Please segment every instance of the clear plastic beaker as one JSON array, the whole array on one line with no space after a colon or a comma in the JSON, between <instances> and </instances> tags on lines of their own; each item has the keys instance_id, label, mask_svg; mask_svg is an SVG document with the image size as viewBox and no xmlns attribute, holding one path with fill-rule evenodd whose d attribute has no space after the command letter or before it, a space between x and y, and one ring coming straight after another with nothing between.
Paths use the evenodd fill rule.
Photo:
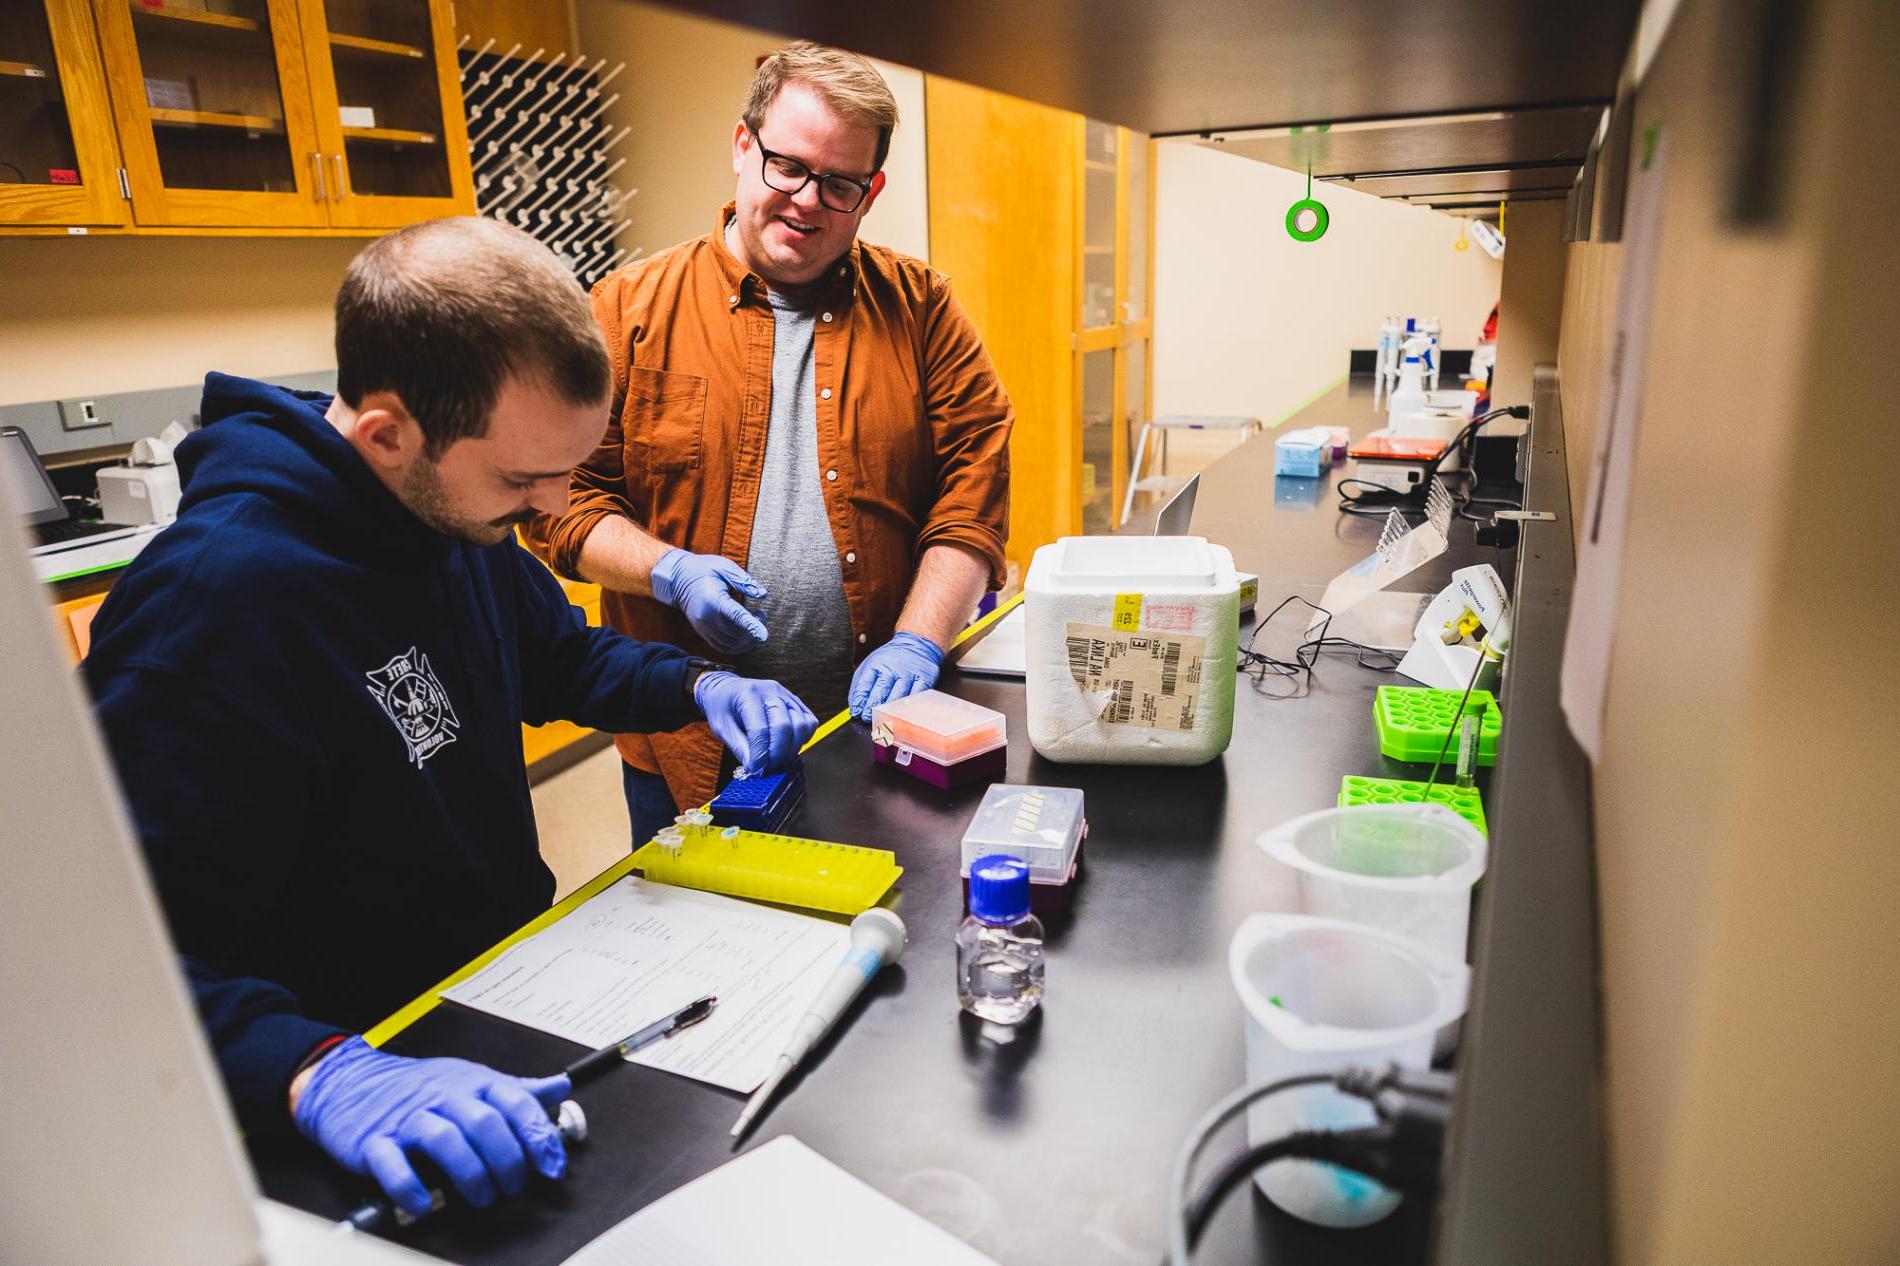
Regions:
<instances>
[{"instance_id":1,"label":"clear plastic beaker","mask_svg":"<svg viewBox=\"0 0 1900 1266\"><path fill-rule=\"evenodd\" d=\"M1455 812L1436 803L1345 806L1301 816L1261 835L1258 842L1268 855L1290 866L1297 874L1300 913L1355 922L1410 937L1459 962L1466 961L1472 887L1485 871L1488 856L1485 836Z\"/></svg>"},{"instance_id":2,"label":"clear plastic beaker","mask_svg":"<svg viewBox=\"0 0 1900 1266\"><path fill-rule=\"evenodd\" d=\"M1230 943L1230 972L1244 1009L1247 1084L1257 1085L1297 1075L1389 1061L1408 1068L1428 1068L1437 1034L1464 1014L1469 976L1468 967L1408 938L1355 923L1293 914L1256 914L1244 921ZM1256 1172L1255 1181L1273 1203L1295 1216L1322 1226L1364 1226L1386 1216L1398 1204L1399 1194L1369 1178L1321 1162L1283 1159ZM1256 1103L1248 1110L1248 1143L1260 1144L1301 1129L1351 1129L1376 1123L1371 1104L1321 1084L1287 1090Z\"/></svg>"}]
</instances>

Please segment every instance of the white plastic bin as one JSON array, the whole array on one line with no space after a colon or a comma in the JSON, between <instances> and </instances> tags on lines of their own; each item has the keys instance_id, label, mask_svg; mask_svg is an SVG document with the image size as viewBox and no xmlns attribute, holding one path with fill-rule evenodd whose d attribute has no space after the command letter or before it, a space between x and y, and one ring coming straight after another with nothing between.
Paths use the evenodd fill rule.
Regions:
<instances>
[{"instance_id":1,"label":"white plastic bin","mask_svg":"<svg viewBox=\"0 0 1900 1266\"><path fill-rule=\"evenodd\" d=\"M1428 1068L1437 1032L1463 1016L1470 972L1464 965L1406 938L1351 922L1292 914L1256 914L1243 922L1230 944L1230 971L1245 1012L1246 1077L1250 1086L1357 1064L1395 1063L1408 1068ZM1364 1226L1387 1216L1398 1203L1399 1194L1366 1177L1320 1162L1282 1159L1255 1173L1260 1190L1285 1211L1320 1226ZM1248 1110L1248 1142L1254 1146L1302 1129L1349 1129L1376 1123L1372 1105L1322 1084L1271 1095Z\"/></svg>"},{"instance_id":2,"label":"white plastic bin","mask_svg":"<svg viewBox=\"0 0 1900 1266\"><path fill-rule=\"evenodd\" d=\"M1044 757L1061 763L1201 764L1222 754L1232 735L1240 583L1228 550L1198 537L1067 537L1036 550L1025 584L1025 643L1027 730L1034 748Z\"/></svg>"},{"instance_id":3,"label":"white plastic bin","mask_svg":"<svg viewBox=\"0 0 1900 1266\"><path fill-rule=\"evenodd\" d=\"M1359 923L1410 937L1459 962L1466 961L1472 887L1483 874L1487 863L1486 839L1467 820L1435 803L1342 806L1302 816L1260 835L1258 842L1267 854L1295 870L1301 913Z\"/></svg>"}]
</instances>

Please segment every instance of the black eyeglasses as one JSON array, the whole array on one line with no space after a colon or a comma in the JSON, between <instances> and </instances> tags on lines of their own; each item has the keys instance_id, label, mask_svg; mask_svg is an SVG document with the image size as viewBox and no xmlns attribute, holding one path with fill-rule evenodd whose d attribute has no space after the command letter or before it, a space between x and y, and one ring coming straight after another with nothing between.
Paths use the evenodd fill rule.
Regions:
<instances>
[{"instance_id":1,"label":"black eyeglasses","mask_svg":"<svg viewBox=\"0 0 1900 1266\"><path fill-rule=\"evenodd\" d=\"M753 130L752 135L761 157L762 175L768 187L788 195L796 195L812 182L818 181L820 203L832 211L847 214L856 211L870 192L873 181L869 179L861 180L840 174L816 172L799 160L777 153L765 147L757 132Z\"/></svg>"}]
</instances>

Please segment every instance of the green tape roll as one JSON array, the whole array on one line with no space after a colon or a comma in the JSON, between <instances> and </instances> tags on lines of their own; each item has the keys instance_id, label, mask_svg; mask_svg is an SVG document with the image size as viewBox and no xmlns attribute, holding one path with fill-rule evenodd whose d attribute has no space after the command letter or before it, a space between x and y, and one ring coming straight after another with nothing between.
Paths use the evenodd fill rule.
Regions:
<instances>
[{"instance_id":1,"label":"green tape roll","mask_svg":"<svg viewBox=\"0 0 1900 1266\"><path fill-rule=\"evenodd\" d=\"M1325 205L1309 197L1295 202L1288 210L1285 221L1286 232L1296 241L1309 242L1317 240L1325 234L1329 225L1329 212ZM1301 213L1310 210L1314 215L1314 224L1310 230L1303 230L1298 226Z\"/></svg>"}]
</instances>

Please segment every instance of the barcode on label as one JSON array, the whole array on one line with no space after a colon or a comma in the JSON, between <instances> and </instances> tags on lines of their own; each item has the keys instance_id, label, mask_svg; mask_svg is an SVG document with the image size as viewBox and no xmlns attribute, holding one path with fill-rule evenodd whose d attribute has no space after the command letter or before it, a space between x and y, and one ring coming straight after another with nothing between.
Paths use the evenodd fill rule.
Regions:
<instances>
[{"instance_id":1,"label":"barcode on label","mask_svg":"<svg viewBox=\"0 0 1900 1266\"><path fill-rule=\"evenodd\" d=\"M1101 677L1105 670L1108 651L1108 645L1100 639L1072 636L1065 639L1072 677L1085 686Z\"/></svg>"},{"instance_id":2,"label":"barcode on label","mask_svg":"<svg viewBox=\"0 0 1900 1266\"><path fill-rule=\"evenodd\" d=\"M1171 696L1175 693L1179 672L1179 664L1182 648L1180 642L1167 643L1162 659L1161 692L1162 696Z\"/></svg>"},{"instance_id":3,"label":"barcode on label","mask_svg":"<svg viewBox=\"0 0 1900 1266\"><path fill-rule=\"evenodd\" d=\"M1134 681L1124 680L1116 684L1114 698L1110 711L1112 720L1119 724L1128 724L1133 718Z\"/></svg>"}]
</instances>

